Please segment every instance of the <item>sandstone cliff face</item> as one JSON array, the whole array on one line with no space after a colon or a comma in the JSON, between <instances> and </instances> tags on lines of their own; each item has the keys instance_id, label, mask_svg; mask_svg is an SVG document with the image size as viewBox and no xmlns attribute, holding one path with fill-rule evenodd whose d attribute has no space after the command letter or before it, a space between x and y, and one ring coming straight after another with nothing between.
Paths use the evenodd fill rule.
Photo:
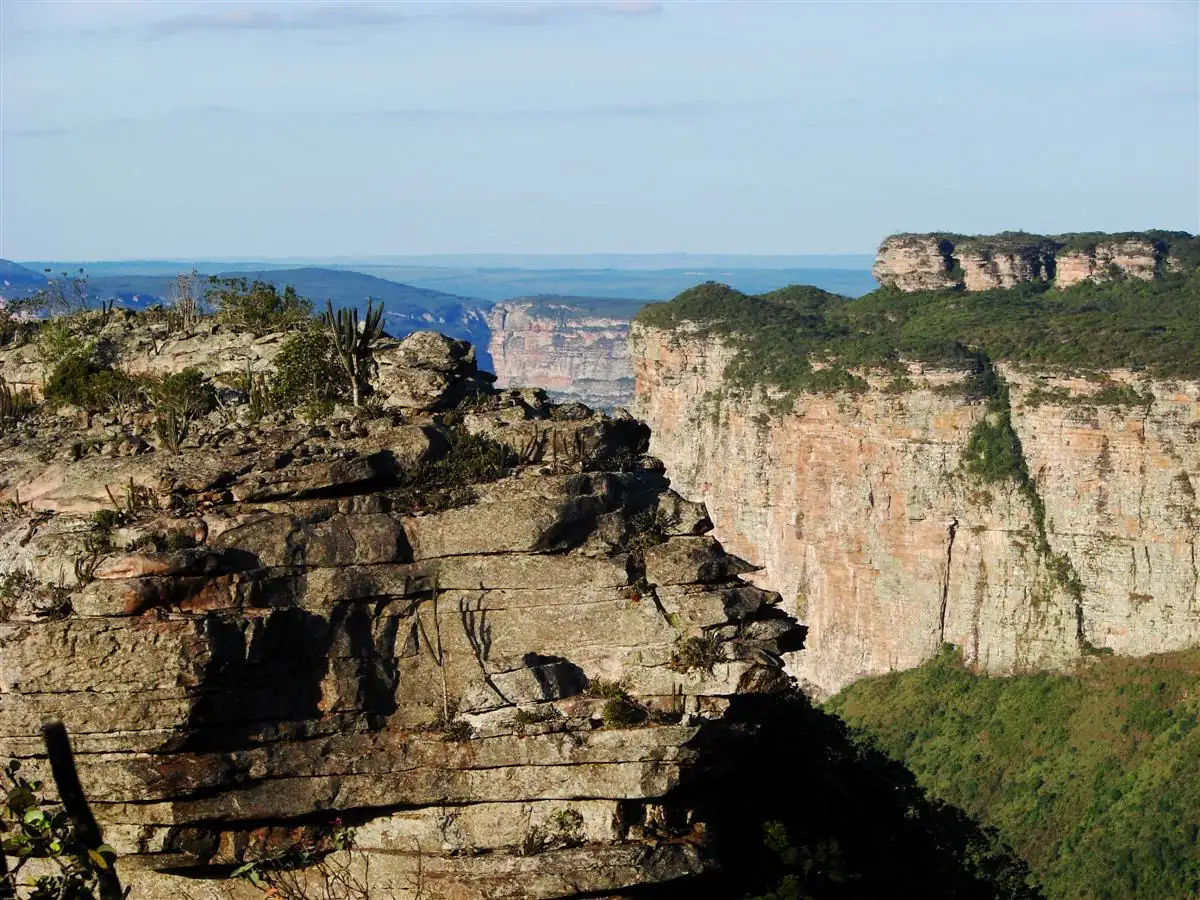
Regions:
<instances>
[{"instance_id":1,"label":"sandstone cliff face","mask_svg":"<svg viewBox=\"0 0 1200 900\"><path fill-rule=\"evenodd\" d=\"M576 400L600 407L628 406L633 396L633 375L627 347L628 319L584 314L567 306L544 310L531 303L500 303L487 316L490 330L489 352L500 386L526 386L544 389L556 400Z\"/></svg>"},{"instance_id":2,"label":"sandstone cliff face","mask_svg":"<svg viewBox=\"0 0 1200 900\"><path fill-rule=\"evenodd\" d=\"M953 245L933 235L897 235L888 238L880 248L872 269L872 277L882 284L893 285L904 291L940 290L955 287L960 281L952 272L954 262L952 258Z\"/></svg>"},{"instance_id":3,"label":"sandstone cliff face","mask_svg":"<svg viewBox=\"0 0 1200 900\"><path fill-rule=\"evenodd\" d=\"M1055 283L1062 288L1085 280L1105 281L1121 275L1142 280L1153 280L1163 263L1163 253L1148 241L1131 240L1126 241L1098 243L1090 249L1066 251L1058 256Z\"/></svg>"},{"instance_id":4,"label":"sandstone cliff face","mask_svg":"<svg viewBox=\"0 0 1200 900\"><path fill-rule=\"evenodd\" d=\"M1118 235L1085 237L1074 235L1051 237L1009 232L1001 235L977 237L943 234L903 234L891 236L881 244L872 273L878 282L907 291L917 291L961 288L971 291L1008 287L1031 281L1052 281L1056 287L1068 287L1082 281L1104 281L1122 277L1151 281L1164 273L1182 269L1180 255L1196 238L1173 234L1163 237Z\"/></svg>"},{"instance_id":5,"label":"sandstone cliff face","mask_svg":"<svg viewBox=\"0 0 1200 900\"><path fill-rule=\"evenodd\" d=\"M1013 422L1045 509L1045 525L1052 554L1065 554L1083 586L1078 597L1038 546L1036 514L1023 494L1009 483L984 485L962 471L961 458L970 430L986 409L936 390L961 375L913 368L914 390L892 394L877 377L865 395L801 395L790 412L761 392L748 396L732 393L721 376L732 353L722 344L635 326L631 339L638 389L636 408L652 427L652 450L663 459L676 490L706 504L724 546L765 569L752 578L783 594L785 608L810 627L806 647L789 665L819 694L832 693L858 677L915 666L952 641L979 670L1000 673L1061 666L1096 648L1131 655L1182 648L1200 643L1200 383L1145 383L1154 400L1141 407L1089 404L1097 385L1006 370L1012 393Z\"/></svg>"},{"instance_id":6,"label":"sandstone cliff face","mask_svg":"<svg viewBox=\"0 0 1200 900\"><path fill-rule=\"evenodd\" d=\"M782 655L798 644L799 628L776 607L779 597L740 580L747 567L712 540L704 510L669 491L641 423L548 404L538 392L489 393L460 343L419 332L389 350L385 392L394 405L381 416L308 425L282 415L250 425L217 414L194 427L177 455L156 448L119 416L41 415L0 438L0 752L41 775L39 724L61 716L73 738L83 783L133 897L261 896L242 883L219 880L228 867L304 840L320 845L337 817L357 826L355 849L336 854L378 897L471 899L620 895L628 887L690 878L713 867L712 847L676 790L714 765L696 742L722 725L731 696L783 688ZM502 478L422 487L430 467L452 456L464 433L488 437L516 451ZM423 412L465 392L477 395L470 410L442 420ZM707 651L699 662L685 652L690 638Z\"/></svg>"},{"instance_id":7,"label":"sandstone cliff face","mask_svg":"<svg viewBox=\"0 0 1200 900\"><path fill-rule=\"evenodd\" d=\"M1054 247L1043 242L1032 241L1027 244L1014 247L990 247L986 243L970 242L960 242L955 248L956 257L962 272L962 285L971 291L1011 287L1021 282L1050 280L1054 276L1055 268Z\"/></svg>"}]
</instances>

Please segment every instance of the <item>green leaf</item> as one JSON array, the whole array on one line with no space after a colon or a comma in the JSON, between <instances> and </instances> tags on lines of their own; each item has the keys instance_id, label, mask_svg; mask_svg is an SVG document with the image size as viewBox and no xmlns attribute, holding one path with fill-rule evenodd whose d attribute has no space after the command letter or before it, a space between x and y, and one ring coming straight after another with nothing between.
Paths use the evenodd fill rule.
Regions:
<instances>
[{"instance_id":1,"label":"green leaf","mask_svg":"<svg viewBox=\"0 0 1200 900\"><path fill-rule=\"evenodd\" d=\"M40 827L45 825L46 821L46 815L42 810L36 808L28 809L23 815L22 820L25 824L35 827Z\"/></svg>"},{"instance_id":2,"label":"green leaf","mask_svg":"<svg viewBox=\"0 0 1200 900\"><path fill-rule=\"evenodd\" d=\"M88 857L96 868L103 870L107 870L109 867L109 862L100 853L90 848L87 852Z\"/></svg>"}]
</instances>

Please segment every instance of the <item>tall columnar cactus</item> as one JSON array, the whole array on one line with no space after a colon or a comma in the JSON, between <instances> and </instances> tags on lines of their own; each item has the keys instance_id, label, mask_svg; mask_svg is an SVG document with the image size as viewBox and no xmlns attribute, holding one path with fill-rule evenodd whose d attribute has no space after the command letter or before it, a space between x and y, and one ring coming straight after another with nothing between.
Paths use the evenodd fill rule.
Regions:
<instances>
[{"instance_id":1,"label":"tall columnar cactus","mask_svg":"<svg viewBox=\"0 0 1200 900\"><path fill-rule=\"evenodd\" d=\"M328 300L324 321L333 342L339 361L350 377L353 405L359 407L361 396L368 387L373 361L373 345L383 334L383 302L375 308L373 299L369 299L367 313L361 330L357 308L333 310L332 302Z\"/></svg>"}]
</instances>

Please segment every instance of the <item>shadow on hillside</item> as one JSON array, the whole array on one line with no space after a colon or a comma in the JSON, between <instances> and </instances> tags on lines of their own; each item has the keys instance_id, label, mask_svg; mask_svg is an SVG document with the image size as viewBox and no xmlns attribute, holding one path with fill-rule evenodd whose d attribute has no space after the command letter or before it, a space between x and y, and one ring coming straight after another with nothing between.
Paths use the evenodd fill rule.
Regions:
<instances>
[{"instance_id":1,"label":"shadow on hillside","mask_svg":"<svg viewBox=\"0 0 1200 900\"><path fill-rule=\"evenodd\" d=\"M779 900L806 898L1030 898L1043 896L1029 885L1029 867L999 842L993 830L984 829L959 808L927 799L908 770L879 752L859 745L841 720L818 709L801 696L772 697L747 695L736 699L729 718L747 729L742 735L723 736L717 729L699 739L721 764L720 774L682 789L715 840L725 871L701 884L664 887L650 897L699 896L721 898L763 897Z\"/></svg>"}]
</instances>

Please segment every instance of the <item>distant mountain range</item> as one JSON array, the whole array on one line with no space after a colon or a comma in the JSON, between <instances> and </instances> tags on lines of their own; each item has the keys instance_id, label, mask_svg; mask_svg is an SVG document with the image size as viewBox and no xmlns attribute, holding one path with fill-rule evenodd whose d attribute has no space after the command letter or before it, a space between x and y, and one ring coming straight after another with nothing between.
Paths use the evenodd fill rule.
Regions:
<instances>
[{"instance_id":1,"label":"distant mountain range","mask_svg":"<svg viewBox=\"0 0 1200 900\"><path fill-rule=\"evenodd\" d=\"M319 309L328 298L335 307L366 306L369 297L383 301L389 311L413 315L444 310L477 301L435 290L417 287L353 271L306 267L291 269L228 271L216 272L217 277L233 277L267 281L281 288L291 284L301 296L309 298ZM130 307L141 308L164 301L170 294L176 275L159 274L155 275L103 275L90 277L89 290L96 298L115 299Z\"/></svg>"},{"instance_id":2,"label":"distant mountain range","mask_svg":"<svg viewBox=\"0 0 1200 900\"><path fill-rule=\"evenodd\" d=\"M746 293L761 293L791 284L808 284L849 296L858 296L876 287L868 268L778 267L778 263L804 257L696 257L696 265L686 268L547 268L444 266L434 267L408 264L285 266L272 262L135 261L85 263L93 294L137 307L164 300L177 274L194 270L202 274L266 279L278 285L290 284L319 305L330 298L335 306L364 305L369 296L384 300L390 311L406 316L493 305L496 301L539 295L609 298L646 302L670 299L686 289L706 280L720 281ZM28 292L45 283L40 269L58 272L78 270L80 263L61 262L3 263L14 275L13 286ZM766 261L769 265L752 268L700 264L721 261ZM629 258L644 266L646 261L677 261L682 255ZM593 257L530 257L533 262L562 259L566 262L591 261ZM860 262L857 257L821 258ZM613 262L618 257L600 256L596 260Z\"/></svg>"},{"instance_id":3,"label":"distant mountain range","mask_svg":"<svg viewBox=\"0 0 1200 900\"><path fill-rule=\"evenodd\" d=\"M471 296L494 302L522 296L546 294L634 299L646 302L671 299L686 289L707 280L720 281L749 294L763 293L791 284L810 284L835 293L858 296L876 288L869 269L811 268L759 268L703 267L656 269L588 269L568 268L558 269L421 267L389 265L361 265L354 270L383 278L460 295Z\"/></svg>"},{"instance_id":4,"label":"distant mountain range","mask_svg":"<svg viewBox=\"0 0 1200 900\"><path fill-rule=\"evenodd\" d=\"M47 280L46 276L35 270L7 260L0 259L0 297L19 297L35 291L45 286Z\"/></svg>"}]
</instances>

